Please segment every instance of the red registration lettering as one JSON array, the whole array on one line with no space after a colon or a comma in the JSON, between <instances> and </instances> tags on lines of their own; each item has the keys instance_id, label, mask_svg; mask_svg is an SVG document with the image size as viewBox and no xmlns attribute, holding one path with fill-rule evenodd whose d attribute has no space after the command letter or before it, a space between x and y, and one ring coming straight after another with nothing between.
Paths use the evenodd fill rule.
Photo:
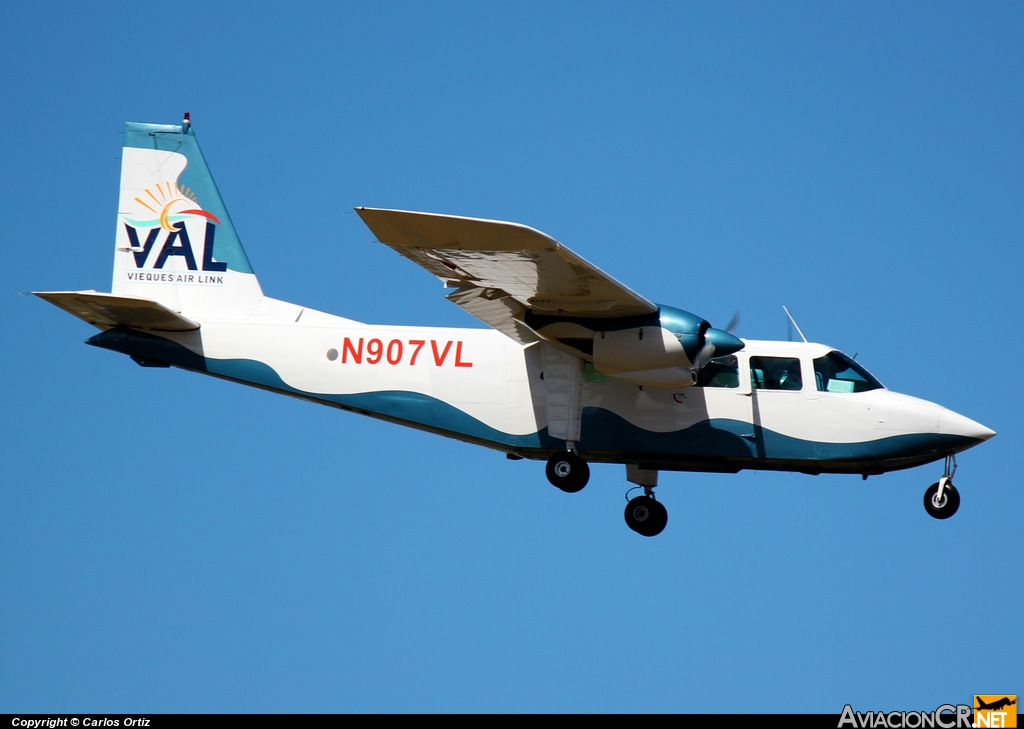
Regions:
<instances>
[{"instance_id":1,"label":"red registration lettering","mask_svg":"<svg viewBox=\"0 0 1024 729\"><path fill-rule=\"evenodd\" d=\"M407 340L393 339L384 344L383 340L376 338L365 340L361 337L355 340L345 336L342 344L340 362L345 363L377 365L385 361L391 365L400 365L406 352L410 353L408 363L411 367L416 365L420 354L428 340ZM436 340L429 340L434 366L443 367L454 345L453 367L474 367L473 363L464 359L463 348L464 342L451 340L440 342Z\"/></svg>"},{"instance_id":2,"label":"red registration lettering","mask_svg":"<svg viewBox=\"0 0 1024 729\"><path fill-rule=\"evenodd\" d=\"M456 352L455 367L472 367L474 363L462 361L462 348L463 342L458 340L456 348Z\"/></svg>"},{"instance_id":3,"label":"red registration lettering","mask_svg":"<svg viewBox=\"0 0 1024 729\"><path fill-rule=\"evenodd\" d=\"M343 343L341 362L346 364L349 353L352 355L353 362L357 364L361 363L363 347L363 338L359 338L358 343L358 350L354 348L350 339L346 337Z\"/></svg>"},{"instance_id":4,"label":"red registration lettering","mask_svg":"<svg viewBox=\"0 0 1024 729\"><path fill-rule=\"evenodd\" d=\"M383 354L383 344L381 340L374 338L367 343L367 364L377 364L381 361Z\"/></svg>"},{"instance_id":5,"label":"red registration lettering","mask_svg":"<svg viewBox=\"0 0 1024 729\"><path fill-rule=\"evenodd\" d=\"M409 345L415 347L412 354L410 361L410 365L416 365L416 360L420 351L425 344L425 340L410 340Z\"/></svg>"},{"instance_id":6,"label":"red registration lettering","mask_svg":"<svg viewBox=\"0 0 1024 729\"><path fill-rule=\"evenodd\" d=\"M403 350L403 346L402 341L397 339L390 341L387 347L387 360L389 364L394 365L399 364L402 358Z\"/></svg>"},{"instance_id":7,"label":"red registration lettering","mask_svg":"<svg viewBox=\"0 0 1024 729\"><path fill-rule=\"evenodd\" d=\"M435 340L431 340L431 345L436 366L442 366L451 347L452 342L448 340L443 350L439 355L437 343Z\"/></svg>"}]
</instances>

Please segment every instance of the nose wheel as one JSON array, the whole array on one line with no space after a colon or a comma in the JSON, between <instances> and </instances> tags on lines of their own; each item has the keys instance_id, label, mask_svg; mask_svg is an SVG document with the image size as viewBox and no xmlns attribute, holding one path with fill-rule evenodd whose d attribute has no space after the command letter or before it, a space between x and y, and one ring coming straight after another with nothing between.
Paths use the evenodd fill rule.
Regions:
<instances>
[{"instance_id":1,"label":"nose wheel","mask_svg":"<svg viewBox=\"0 0 1024 729\"><path fill-rule=\"evenodd\" d=\"M956 469L955 456L946 456L945 475L927 489L924 496L924 507L929 515L937 519L948 519L956 513L960 504L960 495L951 480Z\"/></svg>"},{"instance_id":2,"label":"nose wheel","mask_svg":"<svg viewBox=\"0 0 1024 729\"><path fill-rule=\"evenodd\" d=\"M628 527L642 536L652 537L661 533L667 524L668 516L666 508L654 498L652 493L635 497L628 502L625 511L625 520Z\"/></svg>"},{"instance_id":3,"label":"nose wheel","mask_svg":"<svg viewBox=\"0 0 1024 729\"><path fill-rule=\"evenodd\" d=\"M960 497L958 492L951 482L945 476L940 481L932 485L926 490L924 498L924 506L929 515L937 519L946 519L954 515L960 506Z\"/></svg>"}]
</instances>

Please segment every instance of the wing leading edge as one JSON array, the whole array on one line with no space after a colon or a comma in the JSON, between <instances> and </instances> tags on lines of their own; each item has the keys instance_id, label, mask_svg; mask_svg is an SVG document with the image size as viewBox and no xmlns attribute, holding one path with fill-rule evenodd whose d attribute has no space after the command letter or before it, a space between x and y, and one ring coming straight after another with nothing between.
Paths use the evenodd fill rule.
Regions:
<instances>
[{"instance_id":1,"label":"wing leading edge","mask_svg":"<svg viewBox=\"0 0 1024 729\"><path fill-rule=\"evenodd\" d=\"M520 224L462 217L360 207L355 210L380 241L421 266L455 290L447 298L491 326L524 344L540 339L523 321L527 312L545 316L612 319L658 313L658 306L631 290L544 233Z\"/></svg>"}]
</instances>

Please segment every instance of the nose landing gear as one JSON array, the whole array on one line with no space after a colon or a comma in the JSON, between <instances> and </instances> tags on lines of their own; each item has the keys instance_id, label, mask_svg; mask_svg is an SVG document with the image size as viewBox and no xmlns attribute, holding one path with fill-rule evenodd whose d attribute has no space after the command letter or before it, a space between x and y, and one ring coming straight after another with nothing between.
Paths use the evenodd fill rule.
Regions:
<instances>
[{"instance_id":1,"label":"nose landing gear","mask_svg":"<svg viewBox=\"0 0 1024 729\"><path fill-rule=\"evenodd\" d=\"M945 461L944 475L927 489L924 496L924 507L929 515L937 519L947 519L956 513L960 504L960 495L951 481L956 470L956 463L955 456L949 454Z\"/></svg>"},{"instance_id":2,"label":"nose landing gear","mask_svg":"<svg viewBox=\"0 0 1024 729\"><path fill-rule=\"evenodd\" d=\"M627 526L634 531L643 536L652 537L661 533L667 524L668 516L666 508L654 496L654 489L657 485L658 471L653 469L649 469L633 464L627 464L626 468L628 481L637 485L629 490L626 495L628 502L624 515ZM629 499L629 494L638 487L642 488L645 494Z\"/></svg>"},{"instance_id":3,"label":"nose landing gear","mask_svg":"<svg viewBox=\"0 0 1024 729\"><path fill-rule=\"evenodd\" d=\"M666 508L654 498L652 489L645 488L646 494L630 499L625 510L625 520L628 527L642 536L652 537L661 533L667 524L668 516Z\"/></svg>"}]
</instances>

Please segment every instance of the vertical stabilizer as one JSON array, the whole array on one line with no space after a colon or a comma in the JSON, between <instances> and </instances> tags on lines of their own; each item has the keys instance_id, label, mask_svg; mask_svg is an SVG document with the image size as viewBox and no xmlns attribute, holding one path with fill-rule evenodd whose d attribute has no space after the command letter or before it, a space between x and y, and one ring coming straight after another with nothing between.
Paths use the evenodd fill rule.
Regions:
<instances>
[{"instance_id":1,"label":"vertical stabilizer","mask_svg":"<svg viewBox=\"0 0 1024 729\"><path fill-rule=\"evenodd\" d=\"M263 294L201 152L187 114L182 125L127 123L125 128L112 293L152 300L186 316L221 319L245 319L250 316Z\"/></svg>"}]
</instances>

